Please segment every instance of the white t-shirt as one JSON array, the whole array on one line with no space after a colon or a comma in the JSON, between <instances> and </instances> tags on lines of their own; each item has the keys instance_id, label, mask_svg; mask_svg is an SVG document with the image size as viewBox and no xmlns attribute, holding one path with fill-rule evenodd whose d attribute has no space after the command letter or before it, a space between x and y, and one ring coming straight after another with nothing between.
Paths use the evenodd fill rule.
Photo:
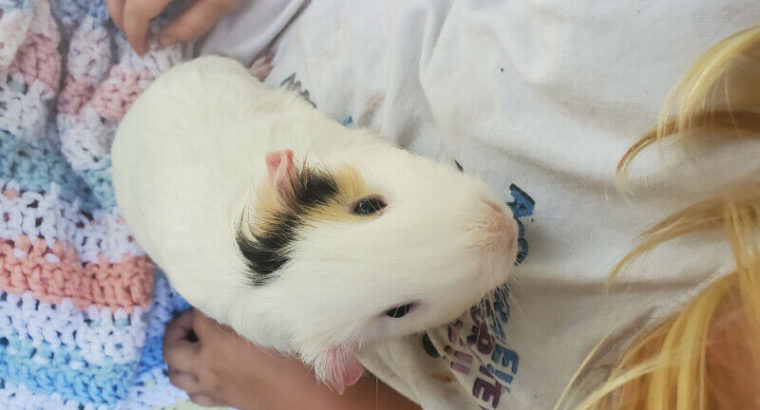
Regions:
<instances>
[{"instance_id":1,"label":"white t-shirt","mask_svg":"<svg viewBox=\"0 0 760 410\"><path fill-rule=\"evenodd\" d=\"M635 238L647 227L695 200L756 161L758 146L721 149L718 155L687 157L676 147L646 150L632 168L634 195L626 197L615 190L614 173L618 160L642 134L653 126L666 95L698 57L719 40L760 22L760 4L753 0L535 0L479 1L412 0L385 2L324 0L267 2L265 18L260 1L251 1L197 45L197 52L227 54L249 64L273 41L274 69L265 82L297 89L330 117L353 127L367 127L422 155L460 164L466 172L481 177L512 206L522 227L523 260L507 287L490 298L494 313L468 312L450 326L430 330L424 344L420 335L389 342L362 358L367 369L426 408L550 409L583 360L600 341L606 340L573 391L577 399L592 389L639 330L670 315L714 279L732 270L730 250L715 234L694 235L662 245L620 277L607 295L601 288L613 265L636 245ZM270 21L276 29L250 21Z\"/></svg>"}]
</instances>

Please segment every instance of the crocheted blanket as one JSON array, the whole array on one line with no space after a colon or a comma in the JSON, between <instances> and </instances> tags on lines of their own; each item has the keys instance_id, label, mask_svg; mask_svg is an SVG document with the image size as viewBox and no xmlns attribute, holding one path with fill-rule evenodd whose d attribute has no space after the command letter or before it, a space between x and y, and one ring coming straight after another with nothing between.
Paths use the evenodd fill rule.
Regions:
<instances>
[{"instance_id":1,"label":"crocheted blanket","mask_svg":"<svg viewBox=\"0 0 760 410\"><path fill-rule=\"evenodd\" d=\"M165 325L175 313L188 308L137 246L116 210L110 177L109 147L117 124L133 100L155 78L183 58L179 47L161 49L154 43L146 56L137 56L110 20L103 0L0 0L0 215L0 408L90 409L166 407L187 399L184 393L170 386L161 357L161 343ZM154 23L158 25L172 14L171 9Z\"/></svg>"}]
</instances>

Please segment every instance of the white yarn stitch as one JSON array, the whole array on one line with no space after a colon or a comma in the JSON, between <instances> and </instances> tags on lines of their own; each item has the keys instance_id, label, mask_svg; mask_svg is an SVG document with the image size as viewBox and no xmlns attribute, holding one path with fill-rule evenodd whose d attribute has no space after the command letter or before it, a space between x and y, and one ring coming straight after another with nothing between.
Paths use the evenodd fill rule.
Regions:
<instances>
[{"instance_id":1,"label":"white yarn stitch","mask_svg":"<svg viewBox=\"0 0 760 410\"><path fill-rule=\"evenodd\" d=\"M163 48L157 41L160 28L155 22L150 25L150 35L148 35L148 42L149 50L142 57L136 54L123 36L116 36L115 41L117 46L119 58L119 62L118 66L124 69L130 67L139 72L146 69L154 78L166 71L173 66L185 60L182 54L182 46L176 45ZM146 88L150 82L146 82L140 85Z\"/></svg>"},{"instance_id":2,"label":"white yarn stitch","mask_svg":"<svg viewBox=\"0 0 760 410\"><path fill-rule=\"evenodd\" d=\"M33 240L41 236L51 248L58 241L67 242L75 248L82 262L87 263L97 262L99 255L105 255L110 263L120 263L123 255L144 256L143 252L134 240L130 242L131 233L126 225L120 222L121 218L113 213L102 211L94 211L93 216L94 225L81 211L77 203L68 202L59 197L60 187L56 184L51 184L50 192L43 194L35 192L23 192L20 197L11 199L0 194L0 207L8 216L8 222L0 217L0 239L15 240L23 234ZM37 208L30 208L31 203L38 201ZM41 218L42 222L40 226L36 226L37 218ZM0 188L5 184L0 179ZM83 228L78 228L76 224L81 224Z\"/></svg>"},{"instance_id":3,"label":"white yarn stitch","mask_svg":"<svg viewBox=\"0 0 760 410\"><path fill-rule=\"evenodd\" d=\"M73 169L79 171L91 169L102 169L109 155L110 146L116 127L112 121L104 121L98 113L91 107L85 105L79 113L76 118L69 115L58 115L58 122L62 152L67 158Z\"/></svg>"},{"instance_id":4,"label":"white yarn stitch","mask_svg":"<svg viewBox=\"0 0 760 410\"><path fill-rule=\"evenodd\" d=\"M147 325L142 318L144 311L138 307L131 315L121 309L113 313L107 307L99 310L92 305L86 313L75 307L70 299L66 298L58 305L54 305L36 301L29 291L22 296L6 294L6 301L0 301L0 337L14 338L28 337L34 346L41 346L45 344L57 349L63 347L71 349L80 349L83 359L90 365L103 366L109 357L115 364L126 364L139 361L141 348L145 345ZM119 321L126 321L127 325L118 326ZM47 363L53 358L42 358Z\"/></svg>"},{"instance_id":5,"label":"white yarn stitch","mask_svg":"<svg viewBox=\"0 0 760 410\"><path fill-rule=\"evenodd\" d=\"M90 16L86 16L75 30L70 40L70 47L66 64L66 73L75 79L85 81L94 87L102 82L108 74L112 64L112 42L107 31L102 27L94 25L94 19Z\"/></svg>"},{"instance_id":6,"label":"white yarn stitch","mask_svg":"<svg viewBox=\"0 0 760 410\"><path fill-rule=\"evenodd\" d=\"M31 2L33 6L32 18L31 22L30 29L51 38L58 39L59 35L57 28L57 25L53 17L50 8L49 0L37 0Z\"/></svg>"},{"instance_id":7,"label":"white yarn stitch","mask_svg":"<svg viewBox=\"0 0 760 410\"><path fill-rule=\"evenodd\" d=\"M3 114L0 118L0 128L13 134L22 136L32 141L36 141L46 137L46 123L48 112L47 102L52 98L51 92L39 80L27 85L28 89L24 90L24 81L22 73L13 73L7 87L0 87L0 106L3 106Z\"/></svg>"},{"instance_id":8,"label":"white yarn stitch","mask_svg":"<svg viewBox=\"0 0 760 410\"><path fill-rule=\"evenodd\" d=\"M15 8L6 11L0 19L0 32L2 36L0 43L2 46L0 49L0 72L5 72L14 60L17 51L26 38L27 31L32 20L33 13L24 15L20 9Z\"/></svg>"}]
</instances>

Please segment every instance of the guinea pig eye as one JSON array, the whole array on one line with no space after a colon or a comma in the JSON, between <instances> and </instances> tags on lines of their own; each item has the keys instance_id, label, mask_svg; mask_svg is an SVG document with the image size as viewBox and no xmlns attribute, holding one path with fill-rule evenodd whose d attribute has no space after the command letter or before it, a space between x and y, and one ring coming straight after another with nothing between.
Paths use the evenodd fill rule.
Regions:
<instances>
[{"instance_id":1,"label":"guinea pig eye","mask_svg":"<svg viewBox=\"0 0 760 410\"><path fill-rule=\"evenodd\" d=\"M400 318L408 314L412 307L413 307L413 303L406 304L400 305L386 311L384 315L394 318Z\"/></svg>"},{"instance_id":2,"label":"guinea pig eye","mask_svg":"<svg viewBox=\"0 0 760 410\"><path fill-rule=\"evenodd\" d=\"M359 215L370 215L376 213L382 209L387 205L378 197L368 197L363 199L362 199L355 204L353 209L353 213Z\"/></svg>"}]
</instances>

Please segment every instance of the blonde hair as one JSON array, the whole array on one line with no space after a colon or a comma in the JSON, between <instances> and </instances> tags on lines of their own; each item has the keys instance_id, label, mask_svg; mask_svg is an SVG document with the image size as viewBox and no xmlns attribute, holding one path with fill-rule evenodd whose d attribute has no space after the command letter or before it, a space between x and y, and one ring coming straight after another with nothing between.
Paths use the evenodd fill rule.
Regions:
<instances>
[{"instance_id":1,"label":"blonde hair","mask_svg":"<svg viewBox=\"0 0 760 410\"><path fill-rule=\"evenodd\" d=\"M735 270L710 284L671 318L646 331L634 340L601 385L575 408L582 409L636 409L649 410L760 409L760 224L760 176L755 172L729 183L734 187L727 192L714 193L713 197L680 210L643 233L641 243L617 264L610 275L610 280L631 266L636 259L667 241L691 233L707 230L722 230L733 254ZM631 164L640 152L655 143L669 137L685 141L700 135L716 140L734 137L760 138L760 89L760 69L747 66L758 62L760 49L760 25L729 37L708 50L674 88L665 103L658 125L630 148L618 163L616 181L620 189L627 190L627 175Z\"/></svg>"}]
</instances>

